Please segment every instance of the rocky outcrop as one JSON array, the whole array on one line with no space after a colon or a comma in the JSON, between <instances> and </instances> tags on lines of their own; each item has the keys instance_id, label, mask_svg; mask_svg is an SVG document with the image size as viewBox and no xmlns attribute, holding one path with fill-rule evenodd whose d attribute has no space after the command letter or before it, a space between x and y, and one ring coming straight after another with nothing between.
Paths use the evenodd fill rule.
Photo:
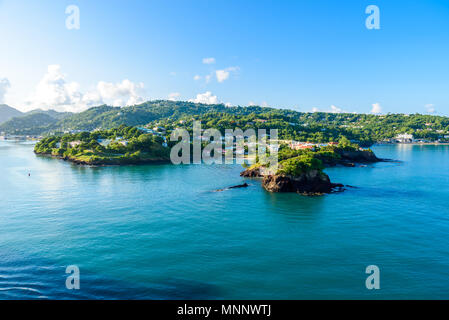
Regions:
<instances>
[{"instance_id":1,"label":"rocky outcrop","mask_svg":"<svg viewBox=\"0 0 449 320\"><path fill-rule=\"evenodd\" d=\"M328 175L317 170L313 170L300 176L296 177L281 175L268 175L264 177L262 185L268 192L294 192L306 195L320 195L334 192L343 191L344 185L331 183Z\"/></svg>"},{"instance_id":2,"label":"rocky outcrop","mask_svg":"<svg viewBox=\"0 0 449 320\"><path fill-rule=\"evenodd\" d=\"M249 186L247 183L242 184L238 185L237 185L222 189L218 189L214 191L216 192L219 192L227 190L236 189L245 188Z\"/></svg>"},{"instance_id":3,"label":"rocky outcrop","mask_svg":"<svg viewBox=\"0 0 449 320\"><path fill-rule=\"evenodd\" d=\"M249 186L247 183L243 183L245 184L242 184L234 186L229 187L229 189L245 188Z\"/></svg>"},{"instance_id":4,"label":"rocky outcrop","mask_svg":"<svg viewBox=\"0 0 449 320\"><path fill-rule=\"evenodd\" d=\"M240 176L243 177L252 178L257 177L261 177L263 176L261 172L260 167L256 167L254 168L249 168L240 173Z\"/></svg>"},{"instance_id":5,"label":"rocky outcrop","mask_svg":"<svg viewBox=\"0 0 449 320\"><path fill-rule=\"evenodd\" d=\"M382 161L381 159L377 158L377 156L372 152L368 150L359 150L351 151L339 150L337 151L341 158L342 159L350 162L361 163L373 163Z\"/></svg>"},{"instance_id":6,"label":"rocky outcrop","mask_svg":"<svg viewBox=\"0 0 449 320\"><path fill-rule=\"evenodd\" d=\"M334 151L339 157L332 157L322 156L318 155L317 158L320 159L325 167L331 167L340 165L348 167L355 167L356 163L363 164L373 163L385 161L384 159L380 159L372 152L368 150L344 150L338 149Z\"/></svg>"}]
</instances>

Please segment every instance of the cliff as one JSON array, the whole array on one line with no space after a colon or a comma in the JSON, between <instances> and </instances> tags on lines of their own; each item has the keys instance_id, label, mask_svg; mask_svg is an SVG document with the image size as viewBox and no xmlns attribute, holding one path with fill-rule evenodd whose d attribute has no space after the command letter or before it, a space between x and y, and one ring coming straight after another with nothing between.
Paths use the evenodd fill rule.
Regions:
<instances>
[{"instance_id":1,"label":"cliff","mask_svg":"<svg viewBox=\"0 0 449 320\"><path fill-rule=\"evenodd\" d=\"M268 175L263 178L262 187L270 192L294 192L306 195L320 195L343 190L344 185L331 183L328 175L318 170L313 170L296 177L281 175Z\"/></svg>"},{"instance_id":2,"label":"cliff","mask_svg":"<svg viewBox=\"0 0 449 320\"><path fill-rule=\"evenodd\" d=\"M381 162L385 160L378 158L372 151L368 150L352 150L336 149L335 152L336 157L330 157L319 155L315 156L320 159L325 167L331 167L339 165L348 166L355 166L355 163L359 163L363 164Z\"/></svg>"}]
</instances>

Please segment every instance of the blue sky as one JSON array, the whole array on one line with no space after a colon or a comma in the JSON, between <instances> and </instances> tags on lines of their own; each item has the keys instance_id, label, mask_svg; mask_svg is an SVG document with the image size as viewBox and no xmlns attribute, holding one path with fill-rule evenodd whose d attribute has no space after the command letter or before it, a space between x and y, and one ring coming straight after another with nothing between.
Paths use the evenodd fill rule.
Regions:
<instances>
[{"instance_id":1,"label":"blue sky","mask_svg":"<svg viewBox=\"0 0 449 320\"><path fill-rule=\"evenodd\" d=\"M259 104L305 111L318 110L325 111L372 112L388 112L449 114L449 0L421 1L341 1L233 0L96 1L88 0L50 1L0 0L0 87L0 101L23 110L40 107L62 110L79 111L98 103L122 105L149 99L173 99L228 103L234 105ZM367 5L377 5L380 10L380 30L368 30L365 26ZM77 5L80 11L80 30L68 30L65 23L68 16L65 12L67 5Z\"/></svg>"}]
</instances>

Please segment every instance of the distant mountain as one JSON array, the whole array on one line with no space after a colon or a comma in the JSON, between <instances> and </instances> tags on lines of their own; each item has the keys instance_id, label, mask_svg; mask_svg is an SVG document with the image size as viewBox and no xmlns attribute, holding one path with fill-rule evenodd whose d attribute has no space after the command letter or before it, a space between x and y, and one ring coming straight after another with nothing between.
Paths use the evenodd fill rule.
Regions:
<instances>
[{"instance_id":1,"label":"distant mountain","mask_svg":"<svg viewBox=\"0 0 449 320\"><path fill-rule=\"evenodd\" d=\"M155 100L147 102L134 106L120 108L105 105L91 108L83 112L74 114L49 111L36 110L19 117L15 117L0 125L0 132L18 135L43 135L81 130L90 131L97 129L112 129L121 125L132 126L146 125L151 122L162 122L167 128L179 126L179 120L190 122L191 118L202 119L205 127L226 128L232 128L237 124L242 127L246 126L269 129L276 128L284 139L319 142L338 141L343 135L351 140L358 141L365 145L391 138L402 133L411 133L418 139L427 139L433 141L440 139L449 141L449 117L422 115L391 114L382 116L367 114L337 113L326 113L322 112L306 113L292 110L253 106L245 107L227 107L223 104L209 105L180 101Z\"/></svg>"},{"instance_id":2,"label":"distant mountain","mask_svg":"<svg viewBox=\"0 0 449 320\"><path fill-rule=\"evenodd\" d=\"M10 118L9 120L1 124L0 125L0 132L5 132L9 134L18 135L39 135L45 132L49 131L61 120L73 114L72 113L66 112L59 112L52 110L45 111L37 109L26 113L22 113L18 116Z\"/></svg>"},{"instance_id":3,"label":"distant mountain","mask_svg":"<svg viewBox=\"0 0 449 320\"><path fill-rule=\"evenodd\" d=\"M178 101L155 100L143 103L139 105L127 107L113 107L105 105L91 108L83 112L74 114L67 113L63 114L50 111L35 110L26 114L22 117L12 119L4 124L0 125L0 130L10 134L23 135L38 135L55 132L60 132L78 130L90 131L96 129L108 129L117 127L121 125L133 126L144 125L152 121L168 118L174 120L186 116L201 115L211 112L218 112L231 113L237 115L246 115L252 113L260 114L275 109L256 107L227 107L223 104L209 105Z\"/></svg>"},{"instance_id":4,"label":"distant mountain","mask_svg":"<svg viewBox=\"0 0 449 320\"><path fill-rule=\"evenodd\" d=\"M0 124L5 122L9 120L14 117L17 117L23 115L23 113L7 105L3 104L1 104L0 107Z\"/></svg>"},{"instance_id":5,"label":"distant mountain","mask_svg":"<svg viewBox=\"0 0 449 320\"><path fill-rule=\"evenodd\" d=\"M35 109L24 114L27 115L41 113L46 114L58 120L61 120L71 115L73 115L73 113L69 112L58 112L54 110L49 110Z\"/></svg>"},{"instance_id":6,"label":"distant mountain","mask_svg":"<svg viewBox=\"0 0 449 320\"><path fill-rule=\"evenodd\" d=\"M83 112L69 116L58 123L55 129L60 131L75 130L83 130L90 131L96 129L108 129L117 127L121 125L131 126L144 125L152 121L170 118L170 119L175 120L185 116L202 115L211 112L219 112L237 115L247 115L252 113L259 114L277 109L254 107L227 107L223 104L209 105L180 101L155 100L157 101L150 101L134 106L119 108L121 107L111 107L106 105L95 107ZM285 110L284 113L292 112Z\"/></svg>"},{"instance_id":7,"label":"distant mountain","mask_svg":"<svg viewBox=\"0 0 449 320\"><path fill-rule=\"evenodd\" d=\"M33 113L20 117L16 117L0 125L0 132L5 132L9 134L18 135L39 135L43 132L51 130L52 126L57 123L58 120L44 113Z\"/></svg>"}]
</instances>

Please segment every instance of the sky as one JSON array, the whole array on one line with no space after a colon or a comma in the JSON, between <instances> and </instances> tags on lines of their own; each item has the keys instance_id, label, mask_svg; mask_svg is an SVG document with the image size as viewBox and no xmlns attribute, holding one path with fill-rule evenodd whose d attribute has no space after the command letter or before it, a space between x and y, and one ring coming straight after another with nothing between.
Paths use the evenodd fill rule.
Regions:
<instances>
[{"instance_id":1,"label":"sky","mask_svg":"<svg viewBox=\"0 0 449 320\"><path fill-rule=\"evenodd\" d=\"M39 0L0 0L0 101L23 111L39 108L78 112L103 103L119 106L131 105L152 99L168 99L232 105L257 105L308 111L375 113L416 113L449 115L449 0L373 0L369 1L279 0L175 0L131 0L127 1L111 0ZM373 12L365 13L368 5L375 5L379 10L379 29L367 29L366 22ZM73 5L79 10L79 28L73 28L77 21Z\"/></svg>"}]
</instances>

